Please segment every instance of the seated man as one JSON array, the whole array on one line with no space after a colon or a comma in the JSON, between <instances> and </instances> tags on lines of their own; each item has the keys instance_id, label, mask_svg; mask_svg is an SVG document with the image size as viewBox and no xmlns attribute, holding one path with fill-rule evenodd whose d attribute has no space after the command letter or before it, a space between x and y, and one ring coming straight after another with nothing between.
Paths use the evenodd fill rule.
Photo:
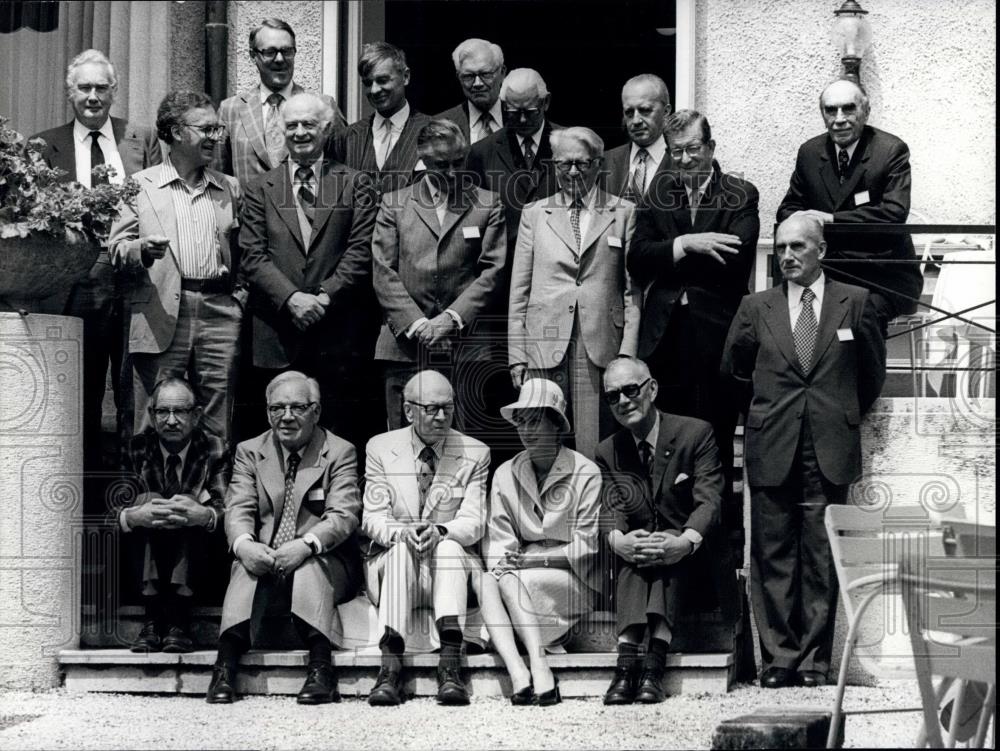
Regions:
<instances>
[{"instance_id":1,"label":"seated man","mask_svg":"<svg viewBox=\"0 0 1000 751\"><path fill-rule=\"evenodd\" d=\"M223 518L223 502L230 471L229 455L220 439L200 430L202 411L188 382L180 378L166 378L154 387L148 407L151 426L131 439L123 457L123 469L127 481L138 482L136 501L118 512L117 521L122 531L129 536L134 551L141 556L141 587L146 613L145 623L131 649L136 652L190 652L194 648L189 632L190 605L198 577L202 554L214 541L211 536Z\"/></svg>"},{"instance_id":2,"label":"seated man","mask_svg":"<svg viewBox=\"0 0 1000 751\"><path fill-rule=\"evenodd\" d=\"M361 577L359 552L355 535L360 510L356 453L352 445L317 425L320 415L319 383L295 370L276 375L265 390L270 430L237 446L232 480L226 499L226 534L235 557L222 610L218 656L206 698L209 703L231 703L235 697L235 677L239 659L256 639L263 615L289 614L309 653L308 675L296 701L306 705L340 701L330 647L338 623L336 606L355 597Z\"/></svg>"},{"instance_id":3,"label":"seated man","mask_svg":"<svg viewBox=\"0 0 1000 751\"><path fill-rule=\"evenodd\" d=\"M404 413L410 426L376 436L368 442L362 530L369 539L365 572L369 598L378 607L382 666L368 701L372 705L398 705L401 700L401 660L410 626L412 609L432 600L435 623L441 644L437 700L443 704L469 704L469 697L459 671L469 576L483 567L475 547L484 533L486 483L490 457L488 446L451 428L455 409L453 388L444 376L434 371L423 371L413 376L404 387Z\"/></svg>"}]
</instances>

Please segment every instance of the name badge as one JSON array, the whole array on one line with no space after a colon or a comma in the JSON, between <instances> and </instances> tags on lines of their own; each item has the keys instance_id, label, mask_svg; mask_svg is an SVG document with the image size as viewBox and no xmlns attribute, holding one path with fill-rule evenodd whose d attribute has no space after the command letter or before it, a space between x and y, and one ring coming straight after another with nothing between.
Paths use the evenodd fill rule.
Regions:
<instances>
[{"instance_id":1,"label":"name badge","mask_svg":"<svg viewBox=\"0 0 1000 751\"><path fill-rule=\"evenodd\" d=\"M325 491L321 488L315 488L307 492L306 500L310 501L325 500Z\"/></svg>"},{"instance_id":2,"label":"name badge","mask_svg":"<svg viewBox=\"0 0 1000 751\"><path fill-rule=\"evenodd\" d=\"M853 341L854 339L853 332L851 328L843 328L837 330L837 336L839 341Z\"/></svg>"},{"instance_id":3,"label":"name badge","mask_svg":"<svg viewBox=\"0 0 1000 751\"><path fill-rule=\"evenodd\" d=\"M474 226L468 226L462 228L463 236L466 239L477 239L481 237L480 231L478 227Z\"/></svg>"},{"instance_id":4,"label":"name badge","mask_svg":"<svg viewBox=\"0 0 1000 751\"><path fill-rule=\"evenodd\" d=\"M615 248L622 248L623 244L621 238L613 236L609 236L608 239L608 246Z\"/></svg>"},{"instance_id":5,"label":"name badge","mask_svg":"<svg viewBox=\"0 0 1000 751\"><path fill-rule=\"evenodd\" d=\"M870 198L869 191L865 190L859 192L854 195L854 202L855 206L859 206L870 203Z\"/></svg>"}]
</instances>

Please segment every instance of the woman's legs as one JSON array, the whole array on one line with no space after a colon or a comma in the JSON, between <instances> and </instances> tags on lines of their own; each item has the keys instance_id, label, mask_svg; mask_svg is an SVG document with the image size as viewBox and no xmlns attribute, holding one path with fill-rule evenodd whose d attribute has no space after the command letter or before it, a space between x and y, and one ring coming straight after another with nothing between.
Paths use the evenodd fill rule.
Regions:
<instances>
[{"instance_id":1,"label":"woman's legs","mask_svg":"<svg viewBox=\"0 0 1000 751\"><path fill-rule=\"evenodd\" d=\"M512 689L515 694L529 685L531 674L518 652L509 616L501 598L500 590L495 578L488 573L482 572L471 577L473 589L480 604L481 614L495 649L500 656L511 678Z\"/></svg>"},{"instance_id":2,"label":"woman's legs","mask_svg":"<svg viewBox=\"0 0 1000 751\"><path fill-rule=\"evenodd\" d=\"M555 678L547 662L538 622L531 606L531 597L516 574L509 574L501 577L498 584L502 599L514 628L517 632L528 653L531 674L536 695L554 689Z\"/></svg>"}]
</instances>

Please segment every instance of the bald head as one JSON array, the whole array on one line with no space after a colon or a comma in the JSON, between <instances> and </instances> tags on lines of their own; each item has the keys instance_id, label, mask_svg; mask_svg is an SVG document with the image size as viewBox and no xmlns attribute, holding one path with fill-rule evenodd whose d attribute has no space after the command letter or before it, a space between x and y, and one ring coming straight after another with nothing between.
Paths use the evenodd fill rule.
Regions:
<instances>
[{"instance_id":1,"label":"bald head","mask_svg":"<svg viewBox=\"0 0 1000 751\"><path fill-rule=\"evenodd\" d=\"M549 105L550 97L546 84L537 71L527 68L519 68L511 71L504 80L500 92L505 126L524 138L530 136L544 126L545 113Z\"/></svg>"},{"instance_id":2,"label":"bald head","mask_svg":"<svg viewBox=\"0 0 1000 751\"><path fill-rule=\"evenodd\" d=\"M666 118L670 114L671 108L669 94L665 82L658 76L651 74L641 74L628 80L622 90L622 102L623 124L630 138L638 147L646 148L662 137Z\"/></svg>"},{"instance_id":3,"label":"bald head","mask_svg":"<svg viewBox=\"0 0 1000 751\"><path fill-rule=\"evenodd\" d=\"M453 399L453 389L447 378L437 371L429 370L424 370L413 376L406 384L404 388L404 399L408 400L423 401L429 394L440 395L445 395L448 400Z\"/></svg>"},{"instance_id":4,"label":"bald head","mask_svg":"<svg viewBox=\"0 0 1000 751\"><path fill-rule=\"evenodd\" d=\"M421 440L428 445L434 444L446 437L453 421L455 407L453 389L447 378L434 370L424 370L413 376L404 387L404 414Z\"/></svg>"},{"instance_id":5,"label":"bald head","mask_svg":"<svg viewBox=\"0 0 1000 751\"><path fill-rule=\"evenodd\" d=\"M522 96L548 97L549 92L544 81L538 72L529 68L518 68L510 71L504 81L501 91L500 97L502 101L507 101L509 95Z\"/></svg>"}]
</instances>

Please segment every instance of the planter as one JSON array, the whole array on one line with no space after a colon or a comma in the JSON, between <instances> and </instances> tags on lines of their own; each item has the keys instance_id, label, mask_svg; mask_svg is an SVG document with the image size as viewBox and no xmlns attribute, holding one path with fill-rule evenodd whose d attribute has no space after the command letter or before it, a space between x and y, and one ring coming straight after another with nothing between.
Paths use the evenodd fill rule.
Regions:
<instances>
[{"instance_id":1,"label":"planter","mask_svg":"<svg viewBox=\"0 0 1000 751\"><path fill-rule=\"evenodd\" d=\"M65 297L74 283L87 276L100 251L100 247L84 239L82 235L67 231L63 237L40 233L22 237L0 238L0 311L17 312L37 312L43 300L58 295Z\"/></svg>"}]
</instances>

